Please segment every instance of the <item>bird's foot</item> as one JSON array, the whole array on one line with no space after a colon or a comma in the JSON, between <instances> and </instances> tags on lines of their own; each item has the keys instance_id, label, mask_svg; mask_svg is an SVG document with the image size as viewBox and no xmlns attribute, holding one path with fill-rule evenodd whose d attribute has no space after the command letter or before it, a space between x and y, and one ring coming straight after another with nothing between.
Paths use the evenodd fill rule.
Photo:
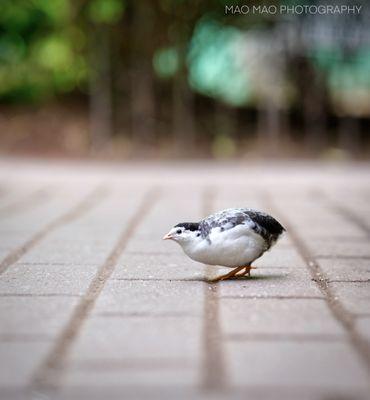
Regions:
<instances>
[{"instance_id":1,"label":"bird's foot","mask_svg":"<svg viewBox=\"0 0 370 400\"><path fill-rule=\"evenodd\" d=\"M228 273L215 278L210 280L210 282L216 282L229 279L230 278L237 276L242 276L246 274L246 273L250 273L250 269L254 268L256 267L246 266L241 266L243 267L238 267L234 269ZM240 275L237 275L237 273L243 269L247 270Z\"/></svg>"},{"instance_id":2,"label":"bird's foot","mask_svg":"<svg viewBox=\"0 0 370 400\"><path fill-rule=\"evenodd\" d=\"M243 267L246 269L240 273L239 273L234 276L241 277L247 275L250 277L251 271L253 269L257 269L257 267L251 266L250 266Z\"/></svg>"}]
</instances>

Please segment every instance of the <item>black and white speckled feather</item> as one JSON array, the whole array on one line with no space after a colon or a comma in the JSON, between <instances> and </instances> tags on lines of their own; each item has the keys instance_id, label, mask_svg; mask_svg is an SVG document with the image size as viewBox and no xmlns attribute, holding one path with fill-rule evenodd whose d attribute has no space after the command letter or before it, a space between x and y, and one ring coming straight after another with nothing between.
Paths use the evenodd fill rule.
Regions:
<instances>
[{"instance_id":1,"label":"black and white speckled feather","mask_svg":"<svg viewBox=\"0 0 370 400\"><path fill-rule=\"evenodd\" d=\"M218 228L222 231L232 229L238 225L246 225L256 233L263 237L269 248L275 242L285 229L278 221L269 215L263 212L246 208L230 208L211 215L199 222L199 226L202 237L207 238L213 228Z\"/></svg>"}]
</instances>

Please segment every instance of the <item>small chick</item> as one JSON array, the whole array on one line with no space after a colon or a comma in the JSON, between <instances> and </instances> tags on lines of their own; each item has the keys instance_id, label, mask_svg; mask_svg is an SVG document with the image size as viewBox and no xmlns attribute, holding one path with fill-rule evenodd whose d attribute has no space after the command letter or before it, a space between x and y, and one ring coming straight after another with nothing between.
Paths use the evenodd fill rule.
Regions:
<instances>
[{"instance_id":1,"label":"small chick","mask_svg":"<svg viewBox=\"0 0 370 400\"><path fill-rule=\"evenodd\" d=\"M230 208L211 215L198 222L184 222L176 225L162 238L173 240L181 246L186 255L195 261L210 265L217 265L232 268L229 273L218 277L214 281L224 280L236 276L237 272L242 271L238 276L249 274L252 268L251 263L262 255L274 245L285 229L278 221L271 216L263 212L246 208Z\"/></svg>"}]
</instances>

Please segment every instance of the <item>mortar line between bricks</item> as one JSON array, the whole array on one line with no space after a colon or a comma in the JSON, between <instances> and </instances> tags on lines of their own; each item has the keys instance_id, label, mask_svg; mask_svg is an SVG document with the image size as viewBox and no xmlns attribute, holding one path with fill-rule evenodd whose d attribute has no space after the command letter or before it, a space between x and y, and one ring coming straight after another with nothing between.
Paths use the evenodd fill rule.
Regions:
<instances>
[{"instance_id":1,"label":"mortar line between bricks","mask_svg":"<svg viewBox=\"0 0 370 400\"><path fill-rule=\"evenodd\" d=\"M267 334L262 332L260 333L249 334L237 333L233 334L225 335L225 339L232 341L268 341L276 342L274 341L285 342L291 341L298 342L317 341L321 342L328 341L343 341L346 339L342 336L331 334L326 335L322 334L298 334L287 333L277 334L275 333L271 334Z\"/></svg>"},{"instance_id":2,"label":"mortar line between bricks","mask_svg":"<svg viewBox=\"0 0 370 400\"><path fill-rule=\"evenodd\" d=\"M15 342L19 343L32 342L30 343L37 342L50 342L52 339L52 335L48 334L38 333L33 334L27 333L20 334L18 333L13 334L11 333L3 333L1 334L0 335L0 341L1 343L8 342Z\"/></svg>"},{"instance_id":3,"label":"mortar line between bricks","mask_svg":"<svg viewBox=\"0 0 370 400\"><path fill-rule=\"evenodd\" d=\"M328 284L328 278L319 265L311 255L307 247L302 239L289 222L288 219L273 202L268 194L264 193L262 196L266 204L272 211L283 223L292 241L295 245L299 253L302 257L313 280L318 286L321 291L325 296L326 302L334 318L337 320L347 333L351 344L357 353L359 357L363 362L367 369L367 372L370 376L370 348L367 343L356 330L354 324L354 318L352 314L346 310L340 301L336 298Z\"/></svg>"},{"instance_id":4,"label":"mortar line between bricks","mask_svg":"<svg viewBox=\"0 0 370 400\"><path fill-rule=\"evenodd\" d=\"M370 317L370 312L366 313L367 312L360 312L362 313L358 313L354 314L354 318L356 319L361 318L366 318Z\"/></svg>"},{"instance_id":5,"label":"mortar line between bricks","mask_svg":"<svg viewBox=\"0 0 370 400\"><path fill-rule=\"evenodd\" d=\"M225 299L237 299L244 300L242 299L251 300L273 300L271 299L278 300L325 300L325 296L282 296L274 295L268 296L270 295L259 296L237 295L222 295L224 296L220 296L220 298Z\"/></svg>"},{"instance_id":6,"label":"mortar line between bricks","mask_svg":"<svg viewBox=\"0 0 370 400\"><path fill-rule=\"evenodd\" d=\"M12 214L16 211L17 212L21 212L30 208L30 207L37 206L41 204L47 200L51 199L50 187L46 186L38 189L32 192L27 194L20 199L15 200L15 201L0 208L0 214L4 219L4 213L6 218L8 214Z\"/></svg>"},{"instance_id":7,"label":"mortar line between bricks","mask_svg":"<svg viewBox=\"0 0 370 400\"><path fill-rule=\"evenodd\" d=\"M178 252L174 251L145 251L141 252L137 251L128 251L124 253L128 255L140 255L140 256L144 254L148 256L154 255L156 256L160 255L169 256L174 255L178 255Z\"/></svg>"},{"instance_id":8,"label":"mortar line between bricks","mask_svg":"<svg viewBox=\"0 0 370 400\"><path fill-rule=\"evenodd\" d=\"M219 283L205 283L204 292L204 313L203 338L202 342L203 356L202 375L201 388L206 392L219 392L226 388L226 376L223 343L220 324L219 295ZM212 210L215 197L215 193L214 189L208 188L203 192L203 214L208 215ZM206 277L214 269L210 266L206 266Z\"/></svg>"},{"instance_id":9,"label":"mortar line between bricks","mask_svg":"<svg viewBox=\"0 0 370 400\"><path fill-rule=\"evenodd\" d=\"M125 312L101 312L93 314L94 319L95 318L151 318L198 318L199 315L194 313L174 312L161 313L139 312L131 312L133 313Z\"/></svg>"},{"instance_id":10,"label":"mortar line between bricks","mask_svg":"<svg viewBox=\"0 0 370 400\"><path fill-rule=\"evenodd\" d=\"M37 232L27 241L11 252L4 258L0 264L0 275L4 273L12 264L16 263L19 259L40 242L49 234L53 231L62 226L78 218L98 204L101 199L107 194L106 190L101 186L99 186L86 196L76 205L53 220Z\"/></svg>"},{"instance_id":11,"label":"mortar line between bricks","mask_svg":"<svg viewBox=\"0 0 370 400\"><path fill-rule=\"evenodd\" d=\"M344 255L336 254L338 255L319 255L315 256L316 261L317 260L324 259L331 259L336 260L334 259L342 260L340 259L346 260L350 260L354 259L359 260L369 260L370 258L370 256L366 256L346 255L342 254Z\"/></svg>"},{"instance_id":12,"label":"mortar line between bricks","mask_svg":"<svg viewBox=\"0 0 370 400\"><path fill-rule=\"evenodd\" d=\"M78 399L82 400L89 399L149 399L153 399L156 394L160 393L163 398L178 399L178 388L174 388L175 392L170 389L168 392L163 386L151 386L149 388L141 383L121 384L112 384L109 386L93 386L87 383L82 383L78 384L73 384L73 391L66 391L66 395L56 397L59 399ZM217 397L217 399L233 398L242 399L265 399L267 394L267 398L272 399L280 398L283 399L290 398L301 399L303 394L316 393L317 385L294 385L290 384L280 385L275 384L267 385L265 381L264 383L248 384L244 386L233 389L231 397ZM1 385L1 393L6 400L15 399L53 399L54 391L45 389L42 393L33 393L33 397L30 397L30 393L27 388L17 388L12 385ZM76 397L76 393L82 393L82 395L92 393L101 397ZM354 399L359 400L368 400L367 394L361 395L363 391ZM353 397L342 397L339 399L348 400L353 400ZM190 391L188 398L194 398ZM248 398L245 394L248 389ZM324 398L315 396L315 399ZM292 394L296 394L296 397L292 397ZM173 397L164 396L167 394ZM333 400L333 396L328 398ZM121 395L117 396L118 391ZM71 397L67 397L69 393ZM337 400L339 397L334 397ZM196 397L198 399L202 398Z\"/></svg>"},{"instance_id":13,"label":"mortar line between bricks","mask_svg":"<svg viewBox=\"0 0 370 400\"><path fill-rule=\"evenodd\" d=\"M158 199L159 195L158 189L151 188L143 196L141 201L122 231L110 253L93 278L86 292L75 308L68 322L57 339L54 345L35 373L31 381L31 387L38 389L48 388L53 389L57 389L60 385L61 375L65 366L64 364L72 345L80 331L83 324L93 308L107 281L114 271L120 256L124 251L130 238L134 233L136 228L154 205Z\"/></svg>"},{"instance_id":14,"label":"mortar line between bricks","mask_svg":"<svg viewBox=\"0 0 370 400\"><path fill-rule=\"evenodd\" d=\"M112 278L112 280L117 281L135 281L152 282L150 281L159 282L208 282L208 281L205 277L203 278L184 278L182 279L178 278L170 279L172 278L165 279L167 278Z\"/></svg>"},{"instance_id":15,"label":"mortar line between bricks","mask_svg":"<svg viewBox=\"0 0 370 400\"><path fill-rule=\"evenodd\" d=\"M336 235L330 235L330 239L339 240L337 241L344 240L350 242L356 243L361 242L368 243L368 239L365 235L358 236L350 235L352 236ZM308 237L309 239L322 240L327 240L329 236L325 235L319 235L321 234L313 235L311 233Z\"/></svg>"},{"instance_id":16,"label":"mortar line between bricks","mask_svg":"<svg viewBox=\"0 0 370 400\"><path fill-rule=\"evenodd\" d=\"M78 263L64 262L66 263L60 262L22 262L23 267L24 266L40 266L59 267L67 266L78 267L87 267L85 266L94 267L99 266L99 264L95 263Z\"/></svg>"},{"instance_id":17,"label":"mortar line between bricks","mask_svg":"<svg viewBox=\"0 0 370 400\"><path fill-rule=\"evenodd\" d=\"M76 370L91 370L93 369L98 370L105 369L103 370L112 369L126 369L130 370L137 369L149 369L158 368L165 369L175 367L181 367L179 368L188 367L192 367L192 362L186 359L172 359L174 358L167 359L163 358L159 359L149 358L142 358L138 359L132 358L128 358L124 360L109 359L105 359L93 360L94 359L79 361L75 362L71 368L71 369Z\"/></svg>"},{"instance_id":18,"label":"mortar line between bricks","mask_svg":"<svg viewBox=\"0 0 370 400\"><path fill-rule=\"evenodd\" d=\"M63 293L0 293L0 298L3 297L81 297L83 296L79 294Z\"/></svg>"},{"instance_id":19,"label":"mortar line between bricks","mask_svg":"<svg viewBox=\"0 0 370 400\"><path fill-rule=\"evenodd\" d=\"M359 279L355 280L347 279L349 280L343 279L328 279L327 283L329 284L332 283L370 283L370 279Z\"/></svg>"}]
</instances>

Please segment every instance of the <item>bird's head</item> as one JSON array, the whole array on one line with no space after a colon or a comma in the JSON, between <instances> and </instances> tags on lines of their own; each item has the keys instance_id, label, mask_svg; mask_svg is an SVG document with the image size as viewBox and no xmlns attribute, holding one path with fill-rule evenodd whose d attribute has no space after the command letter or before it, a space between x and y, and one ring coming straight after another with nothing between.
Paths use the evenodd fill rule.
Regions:
<instances>
[{"instance_id":1,"label":"bird's head","mask_svg":"<svg viewBox=\"0 0 370 400\"><path fill-rule=\"evenodd\" d=\"M190 223L184 222L186 223L180 223L174 226L163 238L165 240L169 240L167 239L173 240L177 242L181 245L201 239L201 234L199 226L199 223Z\"/></svg>"}]
</instances>

